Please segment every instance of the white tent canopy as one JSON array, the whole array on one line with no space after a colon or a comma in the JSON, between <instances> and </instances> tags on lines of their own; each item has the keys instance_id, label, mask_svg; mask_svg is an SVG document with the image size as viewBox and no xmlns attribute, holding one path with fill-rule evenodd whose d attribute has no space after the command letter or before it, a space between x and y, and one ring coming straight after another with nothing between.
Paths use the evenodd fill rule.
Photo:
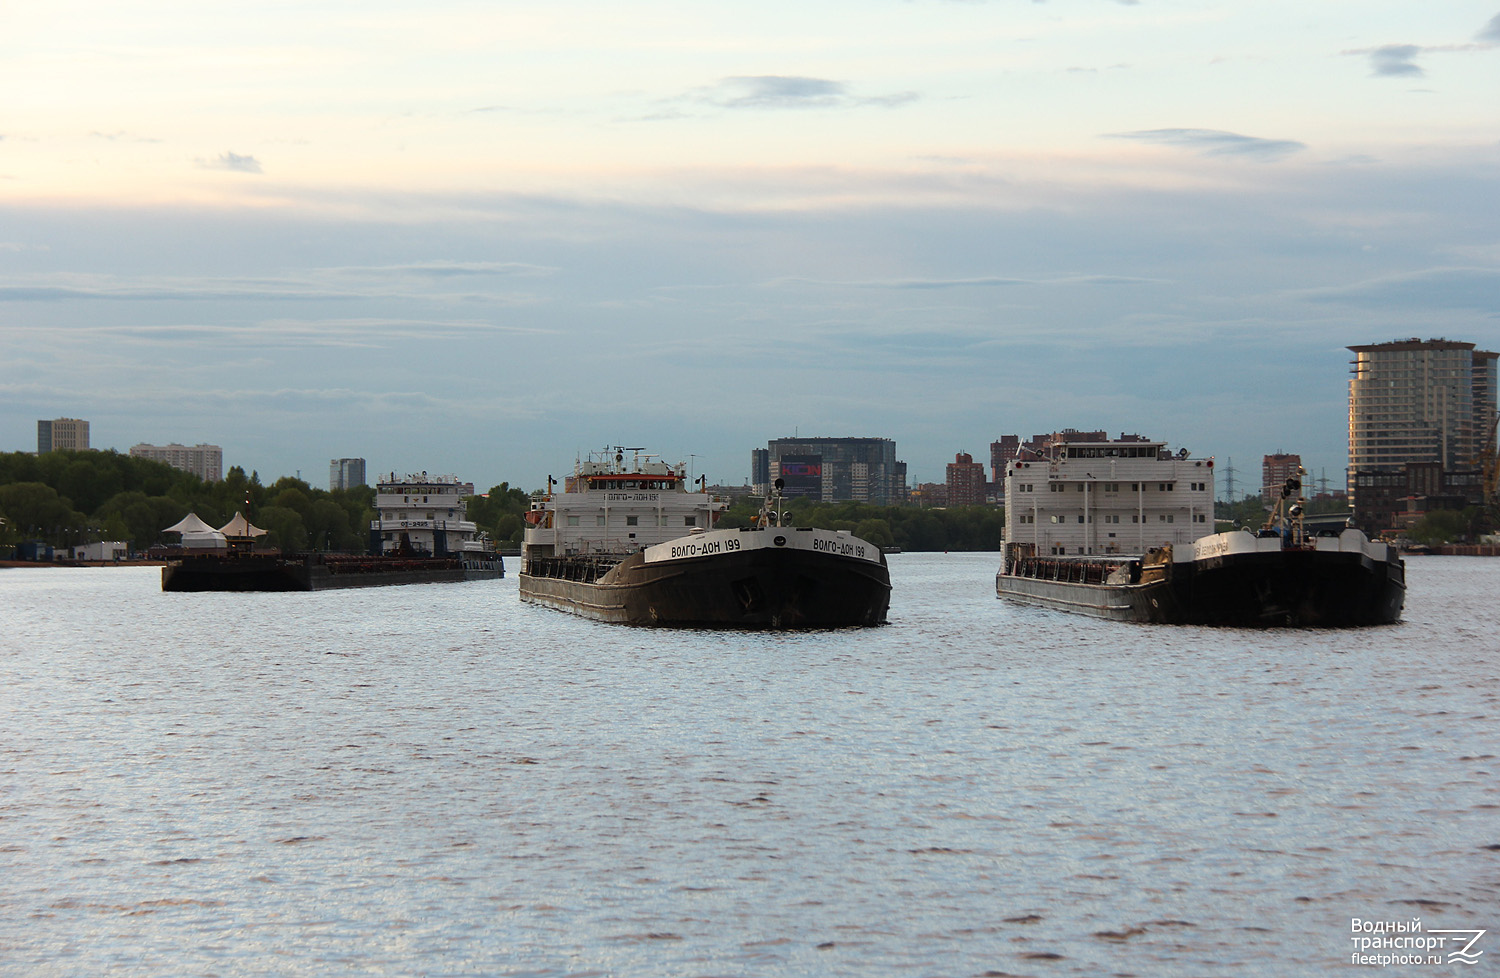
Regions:
<instances>
[{"instance_id":1,"label":"white tent canopy","mask_svg":"<svg viewBox=\"0 0 1500 978\"><path fill-rule=\"evenodd\" d=\"M252 538L266 535L267 530L254 526L240 513L236 513L235 517L218 530L227 537L240 538Z\"/></svg>"},{"instance_id":2,"label":"white tent canopy","mask_svg":"<svg viewBox=\"0 0 1500 978\"><path fill-rule=\"evenodd\" d=\"M162 532L167 533L173 532L187 534L213 533L218 531L191 512L177 523L164 529Z\"/></svg>"},{"instance_id":3,"label":"white tent canopy","mask_svg":"<svg viewBox=\"0 0 1500 978\"><path fill-rule=\"evenodd\" d=\"M182 533L182 546L189 548L222 548L227 546L226 535L205 522L192 511L178 523L164 529L162 533Z\"/></svg>"}]
</instances>

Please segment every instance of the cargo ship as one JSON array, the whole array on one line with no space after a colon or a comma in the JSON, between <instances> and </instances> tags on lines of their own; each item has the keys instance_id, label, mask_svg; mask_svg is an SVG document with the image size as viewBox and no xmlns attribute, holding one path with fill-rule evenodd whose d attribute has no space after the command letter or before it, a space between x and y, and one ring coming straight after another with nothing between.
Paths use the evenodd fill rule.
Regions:
<instances>
[{"instance_id":1,"label":"cargo ship","mask_svg":"<svg viewBox=\"0 0 1500 978\"><path fill-rule=\"evenodd\" d=\"M1213 506L1213 460L1168 451L1165 444L1130 435L1111 441L1071 431L1055 433L1039 451L1007 461L1005 479L1007 506L1003 562L995 578L998 597L1022 603L1124 621L1247 627L1347 627L1395 623L1400 620L1405 594L1404 563L1395 549L1349 526L1308 532L1300 474L1285 479L1264 526L1204 534Z\"/></svg>"},{"instance_id":2,"label":"cargo ship","mask_svg":"<svg viewBox=\"0 0 1500 978\"><path fill-rule=\"evenodd\" d=\"M504 577L504 562L473 523L464 519L466 499L473 494L473 487L450 476L430 476L425 472L399 478L393 473L377 482L376 517L370 524L370 555L283 551L260 547L257 541L267 533L240 514L223 527L214 529L192 514L165 532L182 533L182 548L167 554L162 573L162 591L305 591L372 586L492 580Z\"/></svg>"},{"instance_id":3,"label":"cargo ship","mask_svg":"<svg viewBox=\"0 0 1500 978\"><path fill-rule=\"evenodd\" d=\"M683 466L661 462L636 450L619 447L581 459L559 493L550 492L527 513L519 585L521 600L602 621L638 625L759 629L804 629L883 625L891 597L888 565L879 547L845 532L793 526L782 508L779 483L752 527L715 529L728 502L706 491L706 478L690 488Z\"/></svg>"}]
</instances>

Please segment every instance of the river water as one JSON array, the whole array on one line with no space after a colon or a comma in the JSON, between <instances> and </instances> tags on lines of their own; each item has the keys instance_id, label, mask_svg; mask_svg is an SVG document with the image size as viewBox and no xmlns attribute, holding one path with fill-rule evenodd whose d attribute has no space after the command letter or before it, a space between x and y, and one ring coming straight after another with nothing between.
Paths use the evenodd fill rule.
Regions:
<instances>
[{"instance_id":1,"label":"river water","mask_svg":"<svg viewBox=\"0 0 1500 978\"><path fill-rule=\"evenodd\" d=\"M890 625L879 629L790 634L708 633L606 626L518 603L515 580L304 594L161 594L157 568L0 570L0 973L9 976L826 976L1275 976L1343 974L1351 970L1351 919L1486 930L1479 964L1378 969L1388 974L1494 974L1500 947L1500 559L1413 557L1405 623L1369 630L1259 632L1113 623L1002 603L993 596L994 554L895 555Z\"/></svg>"}]
</instances>

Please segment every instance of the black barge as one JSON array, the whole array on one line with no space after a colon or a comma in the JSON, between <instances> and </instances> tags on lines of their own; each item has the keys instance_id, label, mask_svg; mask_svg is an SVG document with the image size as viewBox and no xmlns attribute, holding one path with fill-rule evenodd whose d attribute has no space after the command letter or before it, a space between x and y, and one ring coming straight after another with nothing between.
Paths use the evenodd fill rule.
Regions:
<instances>
[{"instance_id":1,"label":"black barge","mask_svg":"<svg viewBox=\"0 0 1500 978\"><path fill-rule=\"evenodd\" d=\"M375 556L315 553L283 553L272 550L231 550L214 552L185 553L170 557L162 571L162 590L168 592L232 591L239 592L304 591L405 584L443 583L498 579L504 576L503 558L493 553L467 553L460 555L387 554Z\"/></svg>"}]
</instances>

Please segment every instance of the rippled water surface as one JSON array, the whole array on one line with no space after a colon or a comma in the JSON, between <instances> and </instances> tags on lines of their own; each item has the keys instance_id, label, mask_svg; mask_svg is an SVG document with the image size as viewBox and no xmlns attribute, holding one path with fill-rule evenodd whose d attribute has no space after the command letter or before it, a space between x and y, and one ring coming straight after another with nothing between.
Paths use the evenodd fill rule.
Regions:
<instances>
[{"instance_id":1,"label":"rippled water surface","mask_svg":"<svg viewBox=\"0 0 1500 978\"><path fill-rule=\"evenodd\" d=\"M1500 957L1500 559L1414 557L1405 624L1372 630L1259 632L1118 624L1006 604L993 596L994 555L896 555L889 627L797 634L701 633L606 626L519 604L514 580L309 594L161 594L157 568L0 570L0 974L11 975L538 975L1287 976L1349 971L1350 919L1423 920L1426 928L1491 928L1481 975Z\"/></svg>"}]
</instances>

